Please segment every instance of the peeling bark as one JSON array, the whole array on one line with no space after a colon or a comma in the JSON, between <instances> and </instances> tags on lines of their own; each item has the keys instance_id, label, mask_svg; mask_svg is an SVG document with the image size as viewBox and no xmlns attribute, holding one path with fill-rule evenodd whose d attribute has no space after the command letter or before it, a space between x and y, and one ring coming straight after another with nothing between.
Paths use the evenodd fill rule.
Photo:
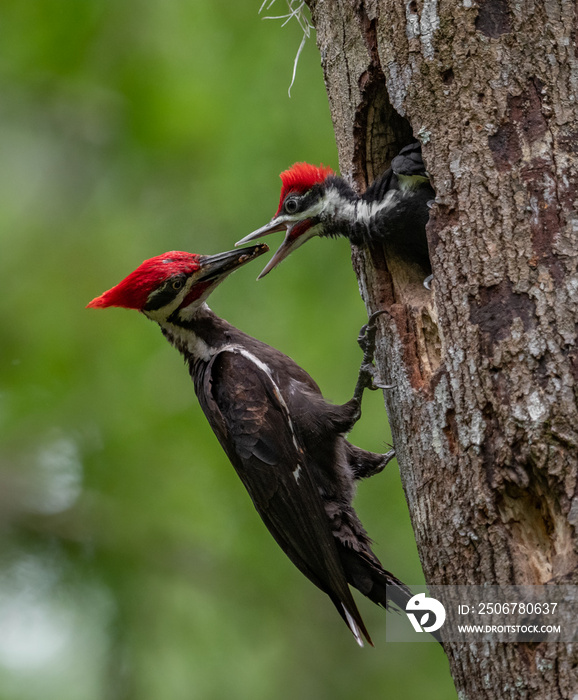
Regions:
<instances>
[{"instance_id":1,"label":"peeling bark","mask_svg":"<svg viewBox=\"0 0 578 700\"><path fill-rule=\"evenodd\" d=\"M382 172L401 147L417 137L437 195L427 230L434 275L433 294L422 288L423 271L381 248L352 250L353 263L369 313L385 307L377 362L383 379L397 388L384 394L426 581L433 584L510 584L577 583L578 467L578 268L578 88L577 6L566 0L485 0L454 3L439 0L309 0L321 55L343 175L361 190ZM570 645L536 644L472 645L446 648L457 689L467 698L574 698L578 692L578 650Z\"/></svg>"}]
</instances>

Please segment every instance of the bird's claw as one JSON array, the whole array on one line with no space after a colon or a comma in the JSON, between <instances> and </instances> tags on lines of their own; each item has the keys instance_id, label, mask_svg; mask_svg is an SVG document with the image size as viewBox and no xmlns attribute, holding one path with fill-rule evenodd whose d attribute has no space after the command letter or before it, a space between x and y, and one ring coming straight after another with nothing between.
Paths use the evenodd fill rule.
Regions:
<instances>
[{"instance_id":1,"label":"bird's claw","mask_svg":"<svg viewBox=\"0 0 578 700\"><path fill-rule=\"evenodd\" d=\"M375 312L368 318L368 323L363 326L358 337L358 343L363 351L364 355L360 369L356 386L354 393L354 397L361 405L361 400L365 389L374 390L392 388L392 385L383 384L376 376L376 369L373 364L375 348L375 338L377 331L376 319L387 311L382 309Z\"/></svg>"},{"instance_id":2,"label":"bird's claw","mask_svg":"<svg viewBox=\"0 0 578 700\"><path fill-rule=\"evenodd\" d=\"M434 278L434 274L430 274L429 276L425 278L423 282L423 286L429 291L431 291L431 284Z\"/></svg>"},{"instance_id":3,"label":"bird's claw","mask_svg":"<svg viewBox=\"0 0 578 700\"><path fill-rule=\"evenodd\" d=\"M387 390L395 388L397 386L394 384L385 384L376 382L374 378L373 380L372 387L370 387L370 390L376 390L380 389L383 390Z\"/></svg>"},{"instance_id":4,"label":"bird's claw","mask_svg":"<svg viewBox=\"0 0 578 700\"><path fill-rule=\"evenodd\" d=\"M396 457L396 452L394 448L393 448L388 451L388 452L383 454L383 465L380 470L380 471L385 468L390 461Z\"/></svg>"},{"instance_id":5,"label":"bird's claw","mask_svg":"<svg viewBox=\"0 0 578 700\"><path fill-rule=\"evenodd\" d=\"M358 344L364 352L364 354L369 352L371 355L370 363L373 361L373 355L375 348L375 336L377 331L377 327L375 320L380 316L388 312L384 308L373 313L369 318L367 323L361 327L357 340Z\"/></svg>"},{"instance_id":6,"label":"bird's claw","mask_svg":"<svg viewBox=\"0 0 578 700\"><path fill-rule=\"evenodd\" d=\"M358 377L358 385L361 389L361 392L366 389L374 391L380 388L380 384L376 381L375 373L376 375L376 368L372 365L364 365L361 366Z\"/></svg>"},{"instance_id":7,"label":"bird's claw","mask_svg":"<svg viewBox=\"0 0 578 700\"><path fill-rule=\"evenodd\" d=\"M367 389L371 391L375 391L380 389L383 390L395 388L395 384L385 384L376 376L377 370L375 366L371 364L367 365L363 364L360 369L358 379L358 383L362 384L364 389Z\"/></svg>"},{"instance_id":8,"label":"bird's claw","mask_svg":"<svg viewBox=\"0 0 578 700\"><path fill-rule=\"evenodd\" d=\"M372 470L372 472L365 475L366 476L373 476L378 474L382 472L392 459L396 457L395 449L391 448L388 452L381 455L383 459L376 468Z\"/></svg>"},{"instance_id":9,"label":"bird's claw","mask_svg":"<svg viewBox=\"0 0 578 700\"><path fill-rule=\"evenodd\" d=\"M387 452L380 455L376 454L372 454L370 459L356 461L354 465L355 479L358 480L369 478L381 473L392 459L397 455L393 448Z\"/></svg>"}]
</instances>

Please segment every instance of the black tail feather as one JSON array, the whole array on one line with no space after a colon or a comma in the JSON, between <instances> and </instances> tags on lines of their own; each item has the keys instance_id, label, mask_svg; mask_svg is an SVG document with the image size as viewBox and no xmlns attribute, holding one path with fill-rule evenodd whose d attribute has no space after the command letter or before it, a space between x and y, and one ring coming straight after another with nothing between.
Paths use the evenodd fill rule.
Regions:
<instances>
[{"instance_id":1,"label":"black tail feather","mask_svg":"<svg viewBox=\"0 0 578 700\"><path fill-rule=\"evenodd\" d=\"M344 546L340 550L341 558L348 582L376 604L388 609L393 605L401 611L405 613L407 603L414 595L406 585L392 574L384 569L377 558L370 552L359 552ZM438 632L431 632L432 636L441 644L441 639Z\"/></svg>"}]
</instances>

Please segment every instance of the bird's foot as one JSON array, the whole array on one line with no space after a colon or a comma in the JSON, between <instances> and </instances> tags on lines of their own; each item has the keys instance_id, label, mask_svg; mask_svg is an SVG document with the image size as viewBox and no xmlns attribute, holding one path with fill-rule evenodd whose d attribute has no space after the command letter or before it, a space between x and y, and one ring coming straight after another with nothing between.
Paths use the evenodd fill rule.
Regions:
<instances>
[{"instance_id":1,"label":"bird's foot","mask_svg":"<svg viewBox=\"0 0 578 700\"><path fill-rule=\"evenodd\" d=\"M371 472L364 475L366 477L375 475L381 473L390 461L395 458L396 454L395 449L391 448L388 452L383 454L382 457L383 459L381 461Z\"/></svg>"},{"instance_id":2,"label":"bird's foot","mask_svg":"<svg viewBox=\"0 0 578 700\"><path fill-rule=\"evenodd\" d=\"M369 318L367 323L362 326L359 333L357 341L364 354L364 362L372 363L375 349L375 338L377 330L376 319L383 314L388 313L384 308L373 313Z\"/></svg>"},{"instance_id":3,"label":"bird's foot","mask_svg":"<svg viewBox=\"0 0 578 700\"><path fill-rule=\"evenodd\" d=\"M365 389L373 390L393 388L394 385L388 385L383 383L379 378L377 374L377 370L373 363L375 350L375 341L377 330L376 319L381 315L388 312L385 310L379 310L371 315L367 323L362 328L358 337L358 343L364 353L353 398L360 404Z\"/></svg>"},{"instance_id":4,"label":"bird's foot","mask_svg":"<svg viewBox=\"0 0 578 700\"><path fill-rule=\"evenodd\" d=\"M390 461L396 457L396 452L394 448L393 448L388 451L388 452L383 454L383 461L381 466L377 472L375 473L378 473L382 471L387 465Z\"/></svg>"},{"instance_id":5,"label":"bird's foot","mask_svg":"<svg viewBox=\"0 0 578 700\"><path fill-rule=\"evenodd\" d=\"M350 463L354 473L354 478L357 480L365 479L376 475L382 472L387 465L396 455L393 448L390 451L384 454L371 453L359 450L358 451L361 457Z\"/></svg>"}]
</instances>

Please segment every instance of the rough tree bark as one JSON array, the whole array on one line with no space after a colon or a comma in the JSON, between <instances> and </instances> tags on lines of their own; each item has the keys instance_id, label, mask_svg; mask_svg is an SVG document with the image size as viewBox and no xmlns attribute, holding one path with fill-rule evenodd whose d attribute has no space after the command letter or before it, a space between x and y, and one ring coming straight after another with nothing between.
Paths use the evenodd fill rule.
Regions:
<instances>
[{"instance_id":1,"label":"rough tree bark","mask_svg":"<svg viewBox=\"0 0 578 700\"><path fill-rule=\"evenodd\" d=\"M437 196L427 230L434 275L433 294L422 288L423 271L388 256L383 249L353 250L353 261L368 312L386 307L377 362L384 380L397 386L385 398L420 555L428 584L536 584L577 581L578 349L577 196L578 108L577 6L573 0L464 0L460 3L432 0L308 0L317 34L343 174L361 190L386 168L392 156L414 137L419 139ZM575 698L578 693L578 648L567 644L496 644L489 648L474 644L446 648L454 680L463 698Z\"/></svg>"}]
</instances>

